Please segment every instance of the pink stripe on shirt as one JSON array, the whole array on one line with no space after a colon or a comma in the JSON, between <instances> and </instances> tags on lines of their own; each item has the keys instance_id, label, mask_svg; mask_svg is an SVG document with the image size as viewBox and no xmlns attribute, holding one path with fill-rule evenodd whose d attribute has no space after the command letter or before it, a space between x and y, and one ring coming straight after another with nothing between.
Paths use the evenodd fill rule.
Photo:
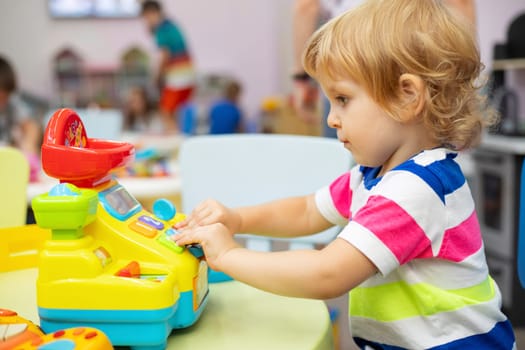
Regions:
<instances>
[{"instance_id":1,"label":"pink stripe on shirt","mask_svg":"<svg viewBox=\"0 0 525 350\"><path fill-rule=\"evenodd\" d=\"M340 215L347 219L351 217L350 209L350 205L352 197L352 192L350 188L350 173L345 173L335 180L330 186L330 194L334 205Z\"/></svg>"},{"instance_id":2,"label":"pink stripe on shirt","mask_svg":"<svg viewBox=\"0 0 525 350\"><path fill-rule=\"evenodd\" d=\"M357 212L353 220L366 228L377 236L392 252L396 257L401 265L415 258L428 258L433 256L431 246L431 242L425 233L417 223L406 211L393 201L387 198L380 196L371 196L368 200L367 204Z\"/></svg>"},{"instance_id":3,"label":"pink stripe on shirt","mask_svg":"<svg viewBox=\"0 0 525 350\"><path fill-rule=\"evenodd\" d=\"M462 261L466 258L477 252L482 246L482 241L480 228L476 213L474 211L467 219L457 226L445 231L441 248L439 252L438 257L456 262Z\"/></svg>"}]
</instances>

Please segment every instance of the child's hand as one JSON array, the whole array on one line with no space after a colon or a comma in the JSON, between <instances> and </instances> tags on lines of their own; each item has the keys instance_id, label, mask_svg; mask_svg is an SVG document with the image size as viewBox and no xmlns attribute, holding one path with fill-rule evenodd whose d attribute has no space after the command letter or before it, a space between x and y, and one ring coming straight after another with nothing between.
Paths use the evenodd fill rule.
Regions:
<instances>
[{"instance_id":1,"label":"child's hand","mask_svg":"<svg viewBox=\"0 0 525 350\"><path fill-rule=\"evenodd\" d=\"M207 262L212 269L220 271L221 269L221 258L229 251L240 247L234 240L228 228L221 223L214 223L214 224L203 226L198 226L183 229L179 234L173 236L174 241L180 246L198 243L202 246Z\"/></svg>"},{"instance_id":2,"label":"child's hand","mask_svg":"<svg viewBox=\"0 0 525 350\"><path fill-rule=\"evenodd\" d=\"M233 234L239 231L241 224L241 217L236 211L226 207L217 201L209 199L199 204L185 220L175 225L175 228L179 230L186 229L195 228L199 226L205 226L220 223L224 225L231 234Z\"/></svg>"}]
</instances>

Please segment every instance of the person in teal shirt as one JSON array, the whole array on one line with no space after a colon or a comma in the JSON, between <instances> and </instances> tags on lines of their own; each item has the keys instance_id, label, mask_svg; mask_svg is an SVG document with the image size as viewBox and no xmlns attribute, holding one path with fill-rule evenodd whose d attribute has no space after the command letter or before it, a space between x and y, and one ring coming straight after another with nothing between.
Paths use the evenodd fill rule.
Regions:
<instances>
[{"instance_id":1,"label":"person in teal shirt","mask_svg":"<svg viewBox=\"0 0 525 350\"><path fill-rule=\"evenodd\" d=\"M142 5L142 16L148 27L154 36L157 45L160 50L160 60L157 75L157 80L160 90L160 101L159 108L162 116L166 131L170 132L174 132L178 131L176 119L178 119L176 114L180 106L190 99L195 86L195 73L191 57L183 34L177 25L171 20L166 17L159 2L154 0L146 0Z\"/></svg>"}]
</instances>

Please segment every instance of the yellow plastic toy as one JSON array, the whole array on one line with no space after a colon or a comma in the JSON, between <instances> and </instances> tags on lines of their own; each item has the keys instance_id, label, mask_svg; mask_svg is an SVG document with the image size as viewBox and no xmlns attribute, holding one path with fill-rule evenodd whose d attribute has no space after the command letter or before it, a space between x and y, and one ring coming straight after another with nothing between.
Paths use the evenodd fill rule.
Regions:
<instances>
[{"instance_id":1,"label":"yellow plastic toy","mask_svg":"<svg viewBox=\"0 0 525 350\"><path fill-rule=\"evenodd\" d=\"M61 183L47 193L35 198L32 204L38 226L51 229L51 240L46 241L40 255L37 285L37 301L41 325L46 333L66 328L87 326L102 330L114 345L125 345L138 350L160 350L165 348L166 340L172 329L190 326L199 318L207 301L208 291L207 264L202 258L202 251L177 246L169 237L177 233L173 225L184 218L167 200L158 200L153 207L153 214L145 211L136 199L111 177L111 173L133 160L134 149L131 144L87 138L82 122L76 113L69 109L60 109L53 115L46 129L42 151L42 166L48 175L60 179Z\"/></svg>"}]
</instances>

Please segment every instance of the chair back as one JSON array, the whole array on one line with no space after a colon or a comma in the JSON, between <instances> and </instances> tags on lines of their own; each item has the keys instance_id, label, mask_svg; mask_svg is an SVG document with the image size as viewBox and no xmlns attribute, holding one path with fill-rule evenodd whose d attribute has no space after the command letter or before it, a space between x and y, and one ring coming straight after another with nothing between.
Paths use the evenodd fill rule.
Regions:
<instances>
[{"instance_id":1,"label":"chair back","mask_svg":"<svg viewBox=\"0 0 525 350\"><path fill-rule=\"evenodd\" d=\"M520 193L518 223L518 250L517 267L518 275L522 288L525 288L525 158L521 167L520 180Z\"/></svg>"},{"instance_id":2,"label":"chair back","mask_svg":"<svg viewBox=\"0 0 525 350\"><path fill-rule=\"evenodd\" d=\"M29 179L29 165L27 160L23 154L18 149L7 147L0 147L0 228L20 226L25 224L27 212L27 186Z\"/></svg>"},{"instance_id":3,"label":"chair back","mask_svg":"<svg viewBox=\"0 0 525 350\"><path fill-rule=\"evenodd\" d=\"M182 180L182 207L185 212L189 212L200 202L208 198L213 198L231 207L253 205L281 198L309 194L328 184L341 174L350 169L352 162L351 154L336 140L318 137L283 135L250 135L201 136L188 139L182 144L180 152L180 168ZM311 247L316 243L326 243L333 239L340 229L336 227L315 235L293 239L290 244L292 249L307 248ZM267 251L271 249L271 238L250 237L247 242L248 248Z\"/></svg>"}]
</instances>

